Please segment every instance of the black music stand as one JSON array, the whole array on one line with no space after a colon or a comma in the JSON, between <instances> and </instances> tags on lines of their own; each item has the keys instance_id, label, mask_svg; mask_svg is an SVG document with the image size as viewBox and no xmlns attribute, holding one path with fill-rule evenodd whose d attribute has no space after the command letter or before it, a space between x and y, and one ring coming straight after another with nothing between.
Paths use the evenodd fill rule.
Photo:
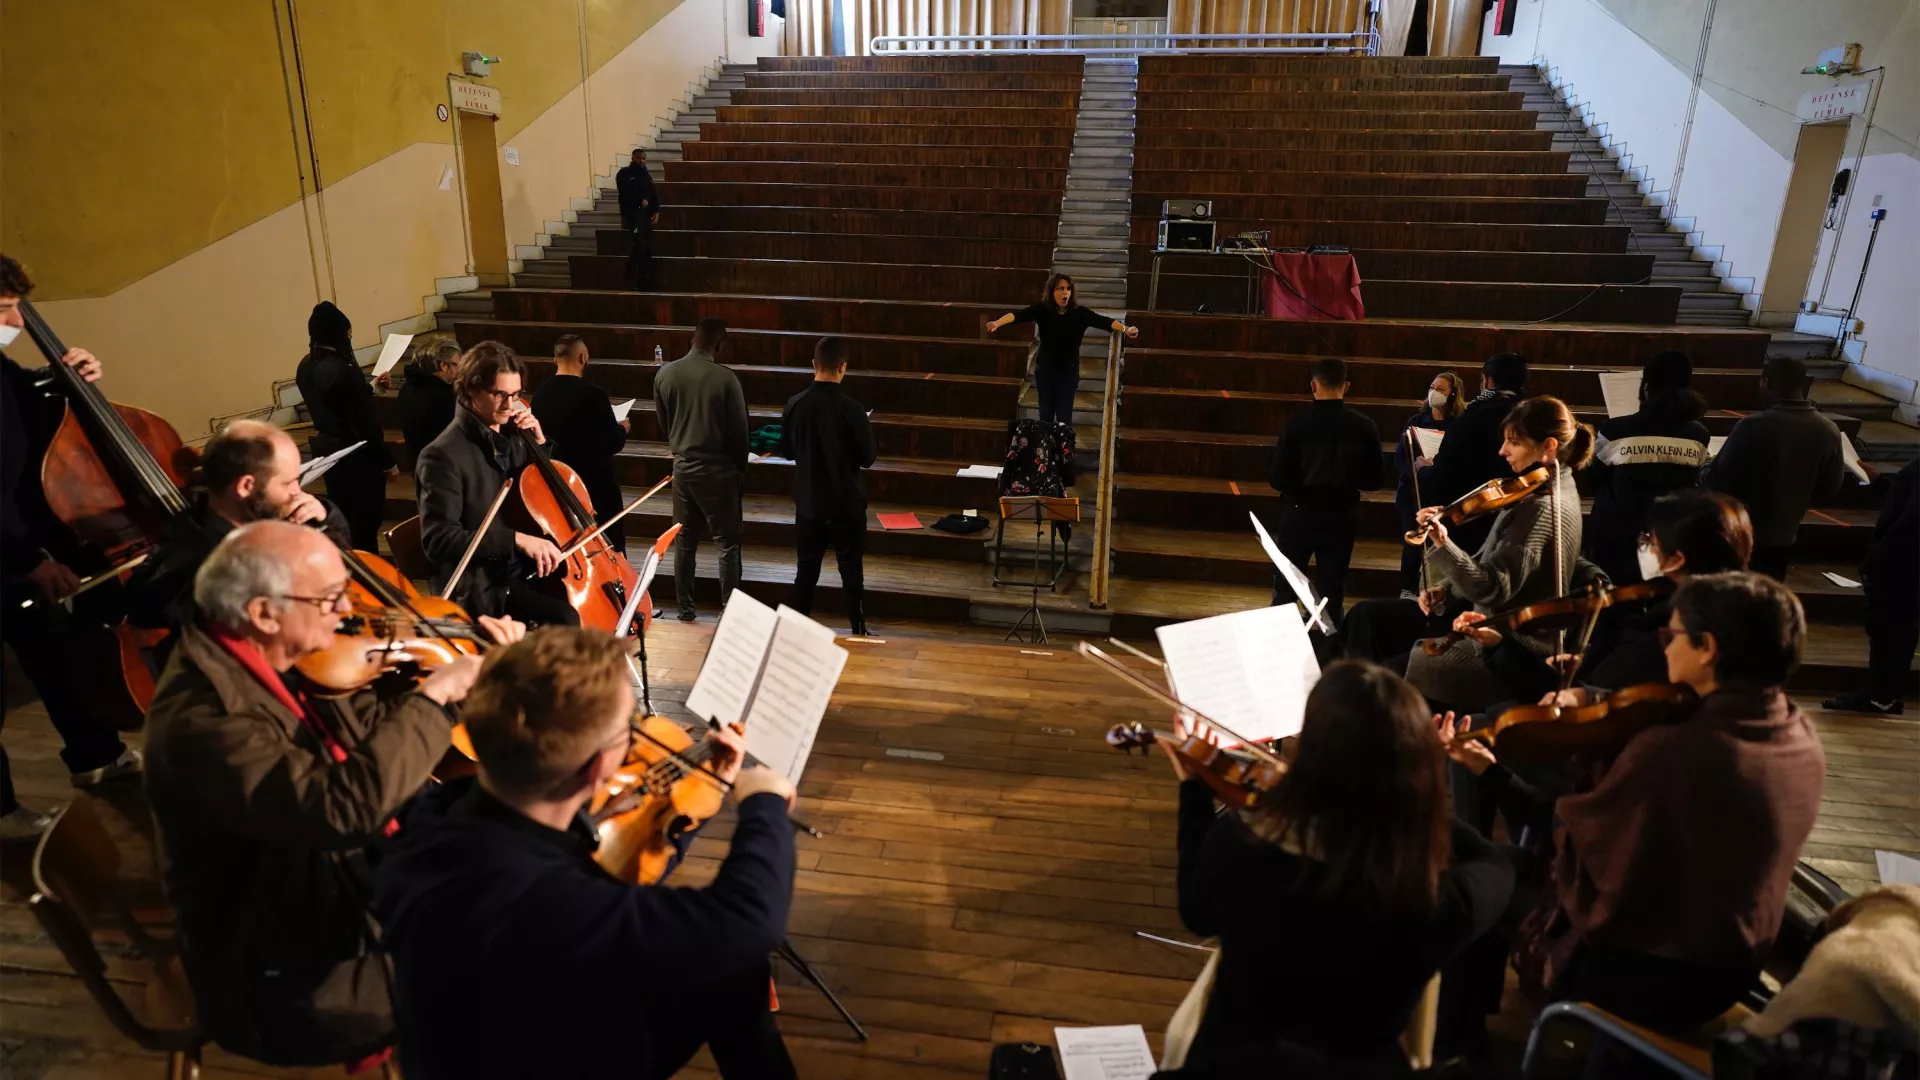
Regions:
<instances>
[{"instance_id":1,"label":"black music stand","mask_svg":"<svg viewBox=\"0 0 1920 1080\"><path fill-rule=\"evenodd\" d=\"M1046 643L1047 638L1039 602L1040 591L1043 587L1051 593L1066 570L1068 552L1058 544L1058 529L1047 529L1048 523L1075 523L1081 521L1078 497L1004 496L999 499L1000 523L992 582L996 586L1004 584L1029 587L1032 591L1030 604L1006 636L1006 641L1019 637L1030 618L1033 624L1031 636L1021 639L1030 644ZM1002 576L1001 565L1002 543L1007 522L1030 520L1035 524L1033 547L1034 564L1030 578L1010 580ZM1046 540L1046 556L1043 563L1041 543Z\"/></svg>"},{"instance_id":2,"label":"black music stand","mask_svg":"<svg viewBox=\"0 0 1920 1080\"><path fill-rule=\"evenodd\" d=\"M805 959L798 952L789 940L784 939L775 951L775 955L784 960L826 997L828 1001L850 1027L860 1042L868 1041L869 1037L866 1031Z\"/></svg>"}]
</instances>

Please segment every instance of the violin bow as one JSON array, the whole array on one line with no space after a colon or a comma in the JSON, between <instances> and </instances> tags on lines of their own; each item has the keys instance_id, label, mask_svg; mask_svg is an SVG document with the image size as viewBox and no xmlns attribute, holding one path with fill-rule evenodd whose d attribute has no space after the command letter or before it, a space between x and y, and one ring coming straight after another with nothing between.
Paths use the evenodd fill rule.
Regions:
<instances>
[{"instance_id":1,"label":"violin bow","mask_svg":"<svg viewBox=\"0 0 1920 1080\"><path fill-rule=\"evenodd\" d=\"M587 544L604 533L607 529L633 512L652 497L670 484L672 479L669 475L616 513L560 550L560 558L564 561L580 550Z\"/></svg>"},{"instance_id":2,"label":"violin bow","mask_svg":"<svg viewBox=\"0 0 1920 1080\"><path fill-rule=\"evenodd\" d=\"M723 779L711 770L704 767L704 763L695 763L647 732L638 724L630 724L632 732L637 736L650 742L687 770L688 775L698 774L731 792L736 784ZM805 832L816 839L824 839L824 834L789 814L789 821L796 830ZM743 764L757 766L764 764L742 749Z\"/></svg>"},{"instance_id":3,"label":"violin bow","mask_svg":"<svg viewBox=\"0 0 1920 1080\"><path fill-rule=\"evenodd\" d=\"M1241 747L1270 764L1285 768L1285 763L1280 757L1251 740L1201 713L1136 674L1106 652L1086 641L1081 641L1076 648L1078 652L1123 680L1173 708L1182 721L1191 726L1203 725L1219 731L1241 743Z\"/></svg>"},{"instance_id":4,"label":"violin bow","mask_svg":"<svg viewBox=\"0 0 1920 1080\"><path fill-rule=\"evenodd\" d=\"M455 588L467 569L485 535L502 507L514 483L510 476L502 486L493 503L477 529L441 593L442 599L450 599Z\"/></svg>"}]
</instances>

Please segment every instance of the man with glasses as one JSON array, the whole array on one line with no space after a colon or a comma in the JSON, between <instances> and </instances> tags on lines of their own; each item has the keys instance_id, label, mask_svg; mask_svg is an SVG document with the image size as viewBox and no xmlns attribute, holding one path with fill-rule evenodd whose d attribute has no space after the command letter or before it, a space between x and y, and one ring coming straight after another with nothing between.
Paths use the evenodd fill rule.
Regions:
<instances>
[{"instance_id":1,"label":"man with glasses","mask_svg":"<svg viewBox=\"0 0 1920 1080\"><path fill-rule=\"evenodd\" d=\"M769 1009L768 955L784 940L796 859L789 811L794 789L786 777L759 765L743 768L744 740L727 730L709 736L721 745L709 766L737 804L737 820L725 860L705 888L670 888L614 879L594 861L598 833L582 811L622 766L629 749L635 703L624 648L616 638L595 631L553 626L491 656L461 710L478 759L478 776L435 787L416 802L377 870L375 908L394 962L397 1004L406 1024L401 1063L407 1076L450 1077L616 1076L658 1080L674 1075L704 1043L728 1080L780 1080L796 1075Z\"/></svg>"},{"instance_id":2,"label":"man with glasses","mask_svg":"<svg viewBox=\"0 0 1920 1080\"><path fill-rule=\"evenodd\" d=\"M434 588L441 592L471 547L474 554L449 597L472 615L506 615L531 625L578 624L580 618L565 597L554 571L562 565L559 549L550 537L515 530L508 507L486 520L503 486L515 480L536 454L550 454L550 445L538 419L520 398L527 368L524 362L506 345L488 340L473 347L461 358L454 384L458 399L453 422L421 452L415 466L422 547L434 566Z\"/></svg>"},{"instance_id":3,"label":"man with glasses","mask_svg":"<svg viewBox=\"0 0 1920 1080\"><path fill-rule=\"evenodd\" d=\"M200 1029L231 1052L280 1066L354 1064L383 1055L395 1039L385 961L368 921L369 875L363 848L391 833L394 812L425 784L450 743L450 704L462 700L479 672L478 658L462 658L396 693L367 690L345 697L318 697L294 668L299 660L331 645L347 604L348 573L337 549L318 530L281 521L260 521L235 528L197 571L192 594L196 620L183 627L148 714L147 787L158 830L168 898L176 913ZM525 631L512 621L482 618L482 627L501 643L517 640Z\"/></svg>"}]
</instances>

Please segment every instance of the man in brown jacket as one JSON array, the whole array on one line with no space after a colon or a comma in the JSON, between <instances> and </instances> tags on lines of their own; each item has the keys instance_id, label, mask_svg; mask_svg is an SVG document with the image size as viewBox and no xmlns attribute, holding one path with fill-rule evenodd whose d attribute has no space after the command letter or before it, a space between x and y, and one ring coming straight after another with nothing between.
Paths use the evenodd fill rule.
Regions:
<instances>
[{"instance_id":1,"label":"man in brown jacket","mask_svg":"<svg viewBox=\"0 0 1920 1080\"><path fill-rule=\"evenodd\" d=\"M149 712L147 787L159 830L166 886L183 938L186 969L203 1031L229 1051L276 1065L352 1064L380 1056L395 1039L387 968L369 913L365 846L391 831L392 815L424 784L449 744L449 705L464 697L480 666L472 657L441 668L411 691L384 700L369 691L330 701L308 695L293 663L331 644L347 603L348 574L339 553L320 532L281 521L245 524L225 537L195 576L193 600L201 621L183 628ZM518 638L519 624L484 620L496 639Z\"/></svg>"}]
</instances>

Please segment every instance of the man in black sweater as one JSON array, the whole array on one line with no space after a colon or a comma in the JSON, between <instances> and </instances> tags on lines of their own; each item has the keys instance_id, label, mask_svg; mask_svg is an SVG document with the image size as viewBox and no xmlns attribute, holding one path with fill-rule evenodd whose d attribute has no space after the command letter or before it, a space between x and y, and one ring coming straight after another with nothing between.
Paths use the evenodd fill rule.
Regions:
<instances>
[{"instance_id":1,"label":"man in black sweater","mask_svg":"<svg viewBox=\"0 0 1920 1080\"><path fill-rule=\"evenodd\" d=\"M848 348L844 340L828 336L817 344L813 359L814 383L786 402L777 454L795 461L794 496L796 520L797 565L791 607L810 615L824 553L830 544L835 552L852 635L868 635L863 608L863 557L867 505L861 471L875 463L876 449L866 410L841 390L848 364Z\"/></svg>"},{"instance_id":2,"label":"man in black sweater","mask_svg":"<svg viewBox=\"0 0 1920 1080\"><path fill-rule=\"evenodd\" d=\"M647 167L644 149L636 147L632 152L631 163L617 172L615 178L618 204L623 228L628 233L630 249L625 269L625 282L629 289L639 290L651 287L651 256L652 230L659 223L660 203L655 184Z\"/></svg>"},{"instance_id":3,"label":"man in black sweater","mask_svg":"<svg viewBox=\"0 0 1920 1080\"><path fill-rule=\"evenodd\" d=\"M1315 564L1315 588L1326 601L1325 616L1330 624L1341 617L1345 576L1351 561L1360 491L1380 489L1384 481L1383 453L1377 426L1369 417L1347 408L1343 400L1349 388L1345 363L1338 358L1323 357L1310 366L1312 403L1289 419L1280 434L1271 463L1270 484L1284 498L1276 541L1285 557L1303 569L1311 557ZM1292 602L1294 590L1276 573L1273 603Z\"/></svg>"},{"instance_id":4,"label":"man in black sweater","mask_svg":"<svg viewBox=\"0 0 1920 1080\"><path fill-rule=\"evenodd\" d=\"M1874 529L1872 544L1861 568L1866 592L1865 628L1869 638L1869 685L1865 693L1850 693L1825 701L1823 708L1900 716L1911 675L1911 663L1920 641L1920 460L1907 463L1894 477Z\"/></svg>"},{"instance_id":5,"label":"man in black sweater","mask_svg":"<svg viewBox=\"0 0 1920 1080\"><path fill-rule=\"evenodd\" d=\"M530 407L552 442L552 458L568 465L578 474L590 497L592 514L601 522L620 511L623 501L613 459L626 442L631 420L615 420L609 396L603 388L583 378L590 356L579 335L565 334L556 339L554 350L555 373L542 382L532 397ZM609 527L604 534L617 550L625 550L624 520Z\"/></svg>"},{"instance_id":6,"label":"man in black sweater","mask_svg":"<svg viewBox=\"0 0 1920 1080\"><path fill-rule=\"evenodd\" d=\"M1834 496L1843 480L1844 462L1838 427L1809 400L1810 380L1804 363L1789 357L1768 358L1762 370L1761 383L1773 403L1768 409L1748 415L1735 424L1719 454L1709 463L1701 481L1704 487L1733 496L1746 504L1756 533L1751 569L1784 582L1800 522L1813 502Z\"/></svg>"},{"instance_id":7,"label":"man in black sweater","mask_svg":"<svg viewBox=\"0 0 1920 1080\"><path fill-rule=\"evenodd\" d=\"M478 777L436 787L418 798L375 874L375 910L394 969L403 1071L412 1077L577 1077L603 1075L665 1080L707 1044L723 1077L782 1080L796 1075L769 1009L769 954L784 940L797 859L788 812L794 790L787 778L763 767L742 768L745 742L729 730L708 735L722 746L711 765L731 785L738 816L727 856L705 888L669 888L616 879L594 861L599 835L581 810L621 767L630 746L633 701L623 644L604 633L551 626L491 655L461 712L478 758Z\"/></svg>"},{"instance_id":8,"label":"man in black sweater","mask_svg":"<svg viewBox=\"0 0 1920 1080\"><path fill-rule=\"evenodd\" d=\"M1524 393L1528 361L1518 353L1502 352L1489 357L1482 367L1482 390L1449 427L1431 466L1420 474L1422 501L1428 506L1445 506L1490 480L1511 476L1513 470L1499 454L1503 441L1503 420ZM1492 529L1493 514L1449 529L1454 544L1469 552L1477 551Z\"/></svg>"}]
</instances>

